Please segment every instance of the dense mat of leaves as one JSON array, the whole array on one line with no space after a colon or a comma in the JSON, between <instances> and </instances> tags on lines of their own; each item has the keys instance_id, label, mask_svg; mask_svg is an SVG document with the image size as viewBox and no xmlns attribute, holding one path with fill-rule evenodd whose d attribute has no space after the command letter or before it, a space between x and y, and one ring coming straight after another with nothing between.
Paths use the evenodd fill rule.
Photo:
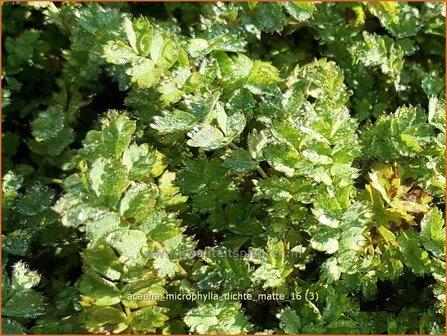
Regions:
<instances>
[{"instance_id":1,"label":"dense mat of leaves","mask_svg":"<svg viewBox=\"0 0 447 336\"><path fill-rule=\"evenodd\" d=\"M341 334L422 333L445 334L445 93L444 72L445 44L445 10L441 2L263 3L68 3L35 2L31 3L2 3L2 193L2 305L3 333L85 333L244 334L248 333Z\"/></svg>"}]
</instances>

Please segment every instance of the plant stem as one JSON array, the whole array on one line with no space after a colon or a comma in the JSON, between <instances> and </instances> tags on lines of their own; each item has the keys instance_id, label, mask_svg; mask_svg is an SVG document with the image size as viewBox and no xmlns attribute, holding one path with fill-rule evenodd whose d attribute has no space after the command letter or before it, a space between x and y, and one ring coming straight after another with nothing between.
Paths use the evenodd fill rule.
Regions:
<instances>
[{"instance_id":1,"label":"plant stem","mask_svg":"<svg viewBox=\"0 0 447 336\"><path fill-rule=\"evenodd\" d=\"M312 249L311 244L309 243L306 248L302 255L301 256L301 257L298 263L301 264L305 261L305 259L308 255L309 254L311 249Z\"/></svg>"},{"instance_id":2,"label":"plant stem","mask_svg":"<svg viewBox=\"0 0 447 336\"><path fill-rule=\"evenodd\" d=\"M295 267L292 272L288 275L287 279L287 283L289 283L292 281L294 277L298 275L299 270L299 266L303 263L310 252L310 251L312 248L310 242L301 256L299 261L298 262L298 267Z\"/></svg>"},{"instance_id":3,"label":"plant stem","mask_svg":"<svg viewBox=\"0 0 447 336\"><path fill-rule=\"evenodd\" d=\"M62 185L63 184L63 180L61 179L54 178L50 179L50 182L56 184Z\"/></svg>"},{"instance_id":4,"label":"plant stem","mask_svg":"<svg viewBox=\"0 0 447 336\"><path fill-rule=\"evenodd\" d=\"M174 21L175 21L175 19L173 15L166 2L164 2L164 6L169 18Z\"/></svg>"},{"instance_id":5,"label":"plant stem","mask_svg":"<svg viewBox=\"0 0 447 336\"><path fill-rule=\"evenodd\" d=\"M239 150L239 147L232 142L230 143L229 144L229 145L232 149L237 150Z\"/></svg>"},{"instance_id":6,"label":"plant stem","mask_svg":"<svg viewBox=\"0 0 447 336\"><path fill-rule=\"evenodd\" d=\"M259 166L257 166L256 169L257 171L262 177L264 179L268 178L268 176L264 170Z\"/></svg>"}]
</instances>

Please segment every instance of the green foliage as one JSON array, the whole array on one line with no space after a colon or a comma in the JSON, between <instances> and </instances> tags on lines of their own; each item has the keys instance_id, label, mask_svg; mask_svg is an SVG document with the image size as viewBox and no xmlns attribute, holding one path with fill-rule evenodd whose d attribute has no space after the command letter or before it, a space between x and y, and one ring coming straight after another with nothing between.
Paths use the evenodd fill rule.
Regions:
<instances>
[{"instance_id":1,"label":"green foliage","mask_svg":"<svg viewBox=\"0 0 447 336\"><path fill-rule=\"evenodd\" d=\"M211 302L207 303L203 302L198 302L198 306L188 311L185 316L185 322L193 332L200 334L238 334L250 332L250 325L241 311L240 303L234 302Z\"/></svg>"},{"instance_id":2,"label":"green foliage","mask_svg":"<svg viewBox=\"0 0 447 336\"><path fill-rule=\"evenodd\" d=\"M133 165L141 159L134 160L126 151L137 146L130 143L136 126L125 115L112 111L102 121L101 131L91 131L84 143L85 152L80 151L80 156L75 159L82 168L81 175L73 175L70 182L66 187L66 194L56 202L54 210L62 216L62 224L69 226L74 226L83 230L88 240L87 248L83 252L85 273L79 280L77 285L80 293L86 327L89 332L155 332L168 318L164 313L164 308L156 306L165 293L163 277L173 278L183 271L180 262L182 256L170 256L182 243L182 229L174 217L163 211L167 204L165 196L175 197L179 189L170 190L162 183L166 183L160 175L164 169L162 157L146 146L146 155L155 158L145 164ZM155 233L157 224L162 226L166 223L171 230L163 236ZM133 299L143 294L159 298L149 301ZM159 224L152 219L160 213L162 217ZM156 165L162 165L161 171L153 171ZM132 179L136 174L142 181ZM138 170L138 175L131 171ZM100 307L108 307L104 311ZM108 259L108 265L103 264Z\"/></svg>"},{"instance_id":3,"label":"green foliage","mask_svg":"<svg viewBox=\"0 0 447 336\"><path fill-rule=\"evenodd\" d=\"M24 263L18 261L13 267L11 277L3 276L2 283L2 308L3 320L5 324L3 331L5 334L22 333L26 330L23 323L30 319L35 318L45 313L44 298L42 294L34 290L33 287L37 286L40 281L40 277L38 273L34 271L30 271Z\"/></svg>"},{"instance_id":4,"label":"green foliage","mask_svg":"<svg viewBox=\"0 0 447 336\"><path fill-rule=\"evenodd\" d=\"M445 14L443 2L240 2L96 3L8 2L2 5L2 110L2 322L4 334L400 334L445 334L445 73Z\"/></svg>"}]
</instances>

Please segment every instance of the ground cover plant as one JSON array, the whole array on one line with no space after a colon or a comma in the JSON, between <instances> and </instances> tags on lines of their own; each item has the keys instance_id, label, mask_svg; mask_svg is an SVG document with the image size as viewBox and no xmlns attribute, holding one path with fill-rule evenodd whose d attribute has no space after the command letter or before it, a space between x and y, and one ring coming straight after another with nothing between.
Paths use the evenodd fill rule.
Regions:
<instances>
[{"instance_id":1,"label":"ground cover plant","mask_svg":"<svg viewBox=\"0 0 447 336\"><path fill-rule=\"evenodd\" d=\"M309 2L139 3L2 2L2 334L38 333L161 334L445 334L445 12L443 2L389 2L313 3Z\"/></svg>"}]
</instances>

